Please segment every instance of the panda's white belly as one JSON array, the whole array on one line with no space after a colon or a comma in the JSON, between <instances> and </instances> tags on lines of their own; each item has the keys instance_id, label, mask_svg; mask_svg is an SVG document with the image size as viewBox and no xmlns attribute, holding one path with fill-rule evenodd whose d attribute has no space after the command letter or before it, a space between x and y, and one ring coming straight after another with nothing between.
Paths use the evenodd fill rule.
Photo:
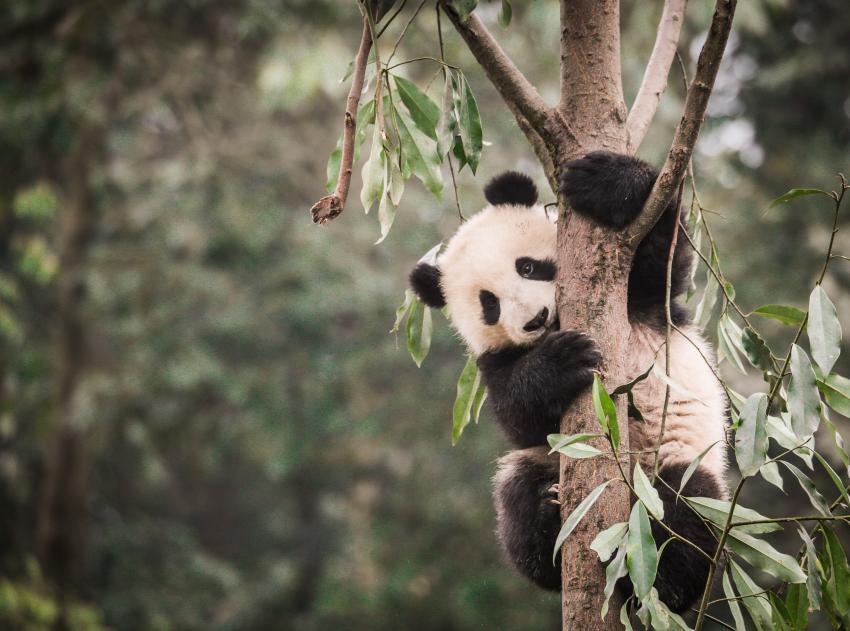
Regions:
<instances>
[{"instance_id":1,"label":"panda's white belly","mask_svg":"<svg viewBox=\"0 0 850 631\"><path fill-rule=\"evenodd\" d=\"M681 328L684 335L675 331L671 333L670 358L670 377L672 382L662 443L659 453L659 465L690 463L709 445L716 443L704 457L701 465L722 480L726 466L726 396L706 361L715 362L714 353L695 326ZM635 403L645 419L645 423L632 419L630 423L630 449L641 453L639 457L647 472L654 460L654 453L645 453L655 449L661 425L665 394L665 383L655 372L665 373L665 334L634 323L629 340L629 362L627 375L630 379L644 372L654 361L657 365L649 377L635 386L633 392Z\"/></svg>"}]
</instances>

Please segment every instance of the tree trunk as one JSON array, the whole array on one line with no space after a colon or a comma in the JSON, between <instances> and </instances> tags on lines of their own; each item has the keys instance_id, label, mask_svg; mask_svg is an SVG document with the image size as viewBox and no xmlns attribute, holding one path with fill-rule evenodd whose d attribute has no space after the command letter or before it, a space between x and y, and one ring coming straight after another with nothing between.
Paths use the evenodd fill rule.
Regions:
<instances>
[{"instance_id":1,"label":"tree trunk","mask_svg":"<svg viewBox=\"0 0 850 631\"><path fill-rule=\"evenodd\" d=\"M599 148L624 153L627 145L626 124L627 113L622 94L619 51L619 0L561 0L561 99L558 109L570 132L563 135L556 164L559 174L565 162ZM623 248L618 234L568 210L565 200L559 195L557 302L562 329L582 329L595 340L603 355L601 371L609 390L627 380L624 363L629 327L627 315L627 285L631 253ZM589 545L598 532L616 522L628 520L630 504L628 488L620 483L608 487L572 534L562 556L562 620L564 629L619 628L619 611L623 600L615 590L604 623L600 616L606 571ZM598 485L620 475L613 455L586 460L561 456L561 488L562 520ZM589 391L576 400L561 422L561 433L568 434L600 431ZM616 403L622 431L620 449L626 453L629 449L626 408L622 400ZM596 445L605 454L611 453L606 441L599 439ZM621 465L629 472L627 455Z\"/></svg>"}]
</instances>

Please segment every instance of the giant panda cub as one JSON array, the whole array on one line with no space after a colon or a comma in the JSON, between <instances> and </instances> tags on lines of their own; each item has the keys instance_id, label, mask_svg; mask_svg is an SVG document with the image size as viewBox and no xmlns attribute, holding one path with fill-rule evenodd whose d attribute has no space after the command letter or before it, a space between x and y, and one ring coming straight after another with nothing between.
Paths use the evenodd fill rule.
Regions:
<instances>
[{"instance_id":1,"label":"giant panda cub","mask_svg":"<svg viewBox=\"0 0 850 631\"><path fill-rule=\"evenodd\" d=\"M560 527L557 500L559 455L548 455L547 434L558 433L560 419L577 395L590 385L601 356L593 340L579 330L559 330L555 300L556 225L537 201L537 191L529 176L508 171L492 180L484 190L489 205L459 228L435 264L419 263L410 274L410 285L422 301L433 308L447 307L451 323L477 360L495 417L510 442L517 448L501 458L493 482L499 539L509 558L521 573L545 589L560 590L560 563L552 564L552 550ZM685 470L703 450L714 444L683 489L683 495L724 498L726 396L706 361L711 351L680 305L671 304L673 320L683 333L672 334L670 375L683 388L671 390L656 487L664 503L665 522L712 555L716 541L699 517L675 496ZM561 181L562 191L573 210L617 230L626 226L639 214L658 173L636 158L605 152L595 152L568 164ZM680 213L674 201L637 250L627 287L630 334L629 378L643 373L654 362L664 371L666 267L674 224ZM703 590L709 568L707 560L689 545L674 540L662 552L655 585L661 598L674 612L686 609ZM628 423L631 450L653 450L659 433L665 390L665 384L652 373L633 389L635 403L646 421ZM676 299L687 287L693 252L681 234L674 255L671 294ZM669 537L668 532L653 522L653 534L658 547ZM643 454L643 469L650 472L653 455Z\"/></svg>"}]
</instances>

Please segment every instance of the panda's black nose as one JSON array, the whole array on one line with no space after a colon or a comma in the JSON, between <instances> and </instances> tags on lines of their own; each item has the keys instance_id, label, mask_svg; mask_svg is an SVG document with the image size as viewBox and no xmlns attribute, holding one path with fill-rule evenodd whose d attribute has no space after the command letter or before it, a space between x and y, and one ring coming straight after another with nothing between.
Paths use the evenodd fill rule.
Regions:
<instances>
[{"instance_id":1,"label":"panda's black nose","mask_svg":"<svg viewBox=\"0 0 850 631\"><path fill-rule=\"evenodd\" d=\"M534 318L524 325L523 329L528 332L532 332L541 328L545 325L547 319L549 314L549 311L547 307L543 307Z\"/></svg>"}]
</instances>

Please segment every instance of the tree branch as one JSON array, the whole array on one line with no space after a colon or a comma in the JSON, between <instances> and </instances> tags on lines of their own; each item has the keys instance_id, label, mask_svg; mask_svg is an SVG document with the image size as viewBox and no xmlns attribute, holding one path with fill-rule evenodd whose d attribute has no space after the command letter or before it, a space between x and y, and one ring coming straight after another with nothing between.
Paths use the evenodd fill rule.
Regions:
<instances>
[{"instance_id":1,"label":"tree branch","mask_svg":"<svg viewBox=\"0 0 850 631\"><path fill-rule=\"evenodd\" d=\"M688 90L683 113L662 170L641 213L624 235L626 244L634 249L655 224L671 200L685 173L697 138L730 32L737 0L717 0L709 32L698 59L696 72Z\"/></svg>"},{"instance_id":2,"label":"tree branch","mask_svg":"<svg viewBox=\"0 0 850 631\"><path fill-rule=\"evenodd\" d=\"M347 98L344 119L343 142L339 173L337 185L333 193L323 197L310 209L314 223L323 224L339 215L344 209L350 185L353 163L357 112L363 87L368 57L372 44L372 39L368 14L364 7L363 12L363 26L361 40L354 61L351 87Z\"/></svg>"},{"instance_id":3,"label":"tree branch","mask_svg":"<svg viewBox=\"0 0 850 631\"><path fill-rule=\"evenodd\" d=\"M627 119L628 151L632 155L640 145L654 117L660 99L667 86L669 71L676 53L680 36L687 0L665 0L652 53L646 67L640 87Z\"/></svg>"},{"instance_id":4,"label":"tree branch","mask_svg":"<svg viewBox=\"0 0 850 631\"><path fill-rule=\"evenodd\" d=\"M465 42L491 82L514 114L536 151L541 139L547 148L553 146L557 139L558 121L534 87L505 53L477 16L473 12L463 21L447 1L441 0L439 4ZM539 137L533 140L528 127ZM520 116L526 120L521 122Z\"/></svg>"}]
</instances>

